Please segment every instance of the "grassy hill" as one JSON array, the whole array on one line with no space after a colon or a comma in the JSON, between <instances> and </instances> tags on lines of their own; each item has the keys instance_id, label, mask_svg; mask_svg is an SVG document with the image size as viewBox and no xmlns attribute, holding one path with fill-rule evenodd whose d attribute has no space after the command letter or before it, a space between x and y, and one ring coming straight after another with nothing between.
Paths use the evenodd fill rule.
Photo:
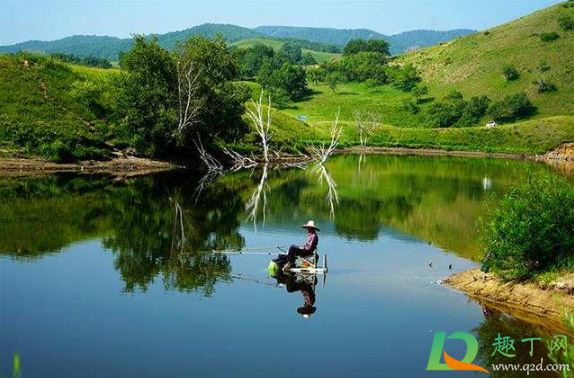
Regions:
<instances>
[{"instance_id":1,"label":"grassy hill","mask_svg":"<svg viewBox=\"0 0 574 378\"><path fill-rule=\"evenodd\" d=\"M385 35L369 29L345 29L302 27L278 26L261 26L254 29L256 31L268 36L279 38L291 38L302 39L311 41L336 45L342 47L346 45L351 39L383 39L390 43L390 50L392 54L400 54L413 47L424 47L433 45L476 32L475 30L465 29L461 29L445 31L423 30L418 30L405 32L393 35Z\"/></svg>"},{"instance_id":2,"label":"grassy hill","mask_svg":"<svg viewBox=\"0 0 574 378\"><path fill-rule=\"evenodd\" d=\"M557 22L563 16L574 17L574 2L566 2L534 13L504 25L441 45L405 54L399 59L399 63L412 63L420 70L425 83L429 83L431 96L441 98L454 88L466 96L487 95L495 101L509 94L525 91L539 110L539 116L574 114L574 30L564 31ZM539 79L543 79L556 86L557 91L553 92L539 93L533 82ZM502 76L502 69L508 65L515 67L521 76L516 80L508 81ZM543 42L540 34L556 32L560 38L550 42Z\"/></svg>"},{"instance_id":3,"label":"grassy hill","mask_svg":"<svg viewBox=\"0 0 574 378\"><path fill-rule=\"evenodd\" d=\"M282 40L275 39L262 37L256 37L252 38L243 39L230 44L234 46L241 48L247 48L251 47L256 44L263 44L271 47L276 50L279 50L284 43ZM314 56L318 63L329 61L333 59L338 59L342 54L317 51L311 50L303 47L302 52L303 54L310 53Z\"/></svg>"},{"instance_id":4,"label":"grassy hill","mask_svg":"<svg viewBox=\"0 0 574 378\"><path fill-rule=\"evenodd\" d=\"M26 61L20 57L9 55L0 55L0 131L0 156L12 155L35 156L42 156L55 160L61 160L70 158L85 159L98 159L108 156L110 149L107 144L111 130L105 117L106 109L113 100L112 79L120 72L115 69L99 69L60 63L41 56L29 57ZM104 101L87 106L84 99L93 91L102 91Z\"/></svg>"},{"instance_id":5,"label":"grassy hill","mask_svg":"<svg viewBox=\"0 0 574 378\"><path fill-rule=\"evenodd\" d=\"M539 110L532 119L491 129L476 127L437 129L421 127L421 114L410 114L401 104L412 95L388 86L370 87L363 83L339 84L334 92L326 85L311 85L308 97L274 111L274 144L286 150L300 149L305 146L328 138L328 129L335 113L340 109L340 122L344 127L342 146L358 145L358 137L353 115L357 111L379 114L381 127L370 141L373 146L422 147L456 150L520 153L543 153L566 141L574 141L574 30L563 31L557 20L564 16L574 17L574 8L559 4L499 27L438 46L402 55L394 61L398 64L414 63L431 89L428 97L439 100L451 90L459 90L466 96L487 95L494 100L525 90ZM44 56L0 55L0 155L41 156L56 160L69 158L94 159L108 156L114 144L121 143L121 130L116 129L119 120L108 119L115 102L113 79L122 73L116 69L103 70L61 63ZM262 42L278 49L284 41L258 36L247 38L238 34L233 44L240 47ZM519 79L509 82L501 75L504 65L513 65L520 73ZM533 81L541 78L555 85L556 92L539 93ZM550 42L542 42L540 34L556 32L560 37ZM252 136L248 136L241 147L253 149ZM97 102L85 100L93 93L98 93ZM329 59L336 55L325 53L317 59ZM258 93L258 84L250 83L256 97ZM296 118L301 115L308 117L305 123Z\"/></svg>"}]
</instances>

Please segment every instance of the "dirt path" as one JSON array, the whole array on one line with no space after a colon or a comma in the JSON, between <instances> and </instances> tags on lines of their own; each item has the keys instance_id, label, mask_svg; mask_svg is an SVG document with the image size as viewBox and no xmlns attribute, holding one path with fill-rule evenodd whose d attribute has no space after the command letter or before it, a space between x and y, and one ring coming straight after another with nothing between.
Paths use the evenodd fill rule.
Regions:
<instances>
[{"instance_id":1,"label":"dirt path","mask_svg":"<svg viewBox=\"0 0 574 378\"><path fill-rule=\"evenodd\" d=\"M478 267L470 270L452 275L443 281L444 285L451 287L464 293L473 299L492 308L509 313L516 317L542 326L554 330L564 328L563 322L564 310L574 311L574 276L564 277L551 285L544 287L534 283L506 283L492 274L482 273Z\"/></svg>"}]
</instances>

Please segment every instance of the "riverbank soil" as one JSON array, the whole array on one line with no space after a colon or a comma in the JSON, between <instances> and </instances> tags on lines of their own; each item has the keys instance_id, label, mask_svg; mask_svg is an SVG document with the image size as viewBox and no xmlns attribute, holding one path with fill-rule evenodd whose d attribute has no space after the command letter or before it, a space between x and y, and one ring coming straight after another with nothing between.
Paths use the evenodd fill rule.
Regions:
<instances>
[{"instance_id":1,"label":"riverbank soil","mask_svg":"<svg viewBox=\"0 0 574 378\"><path fill-rule=\"evenodd\" d=\"M146 174L156 172L177 169L181 167L171 163L142 158L127 156L129 157L119 157L106 161L83 161L71 163L55 163L40 159L12 158L0 159L0 176L38 175L50 173L63 172L96 173L129 174L129 175Z\"/></svg>"},{"instance_id":2,"label":"riverbank soil","mask_svg":"<svg viewBox=\"0 0 574 378\"><path fill-rule=\"evenodd\" d=\"M565 143L559 146L555 149L549 152L544 155L544 159L548 160L557 161L563 161L574 162L574 141L569 143Z\"/></svg>"},{"instance_id":3,"label":"riverbank soil","mask_svg":"<svg viewBox=\"0 0 574 378\"><path fill-rule=\"evenodd\" d=\"M462 292L480 303L501 311L507 312L517 317L553 330L564 328L562 320L566 309L574 310L574 274L563 276L553 282L545 284L539 283L527 283L505 282L493 274L482 272L479 267L467 271L455 274L444 280L443 284Z\"/></svg>"}]
</instances>

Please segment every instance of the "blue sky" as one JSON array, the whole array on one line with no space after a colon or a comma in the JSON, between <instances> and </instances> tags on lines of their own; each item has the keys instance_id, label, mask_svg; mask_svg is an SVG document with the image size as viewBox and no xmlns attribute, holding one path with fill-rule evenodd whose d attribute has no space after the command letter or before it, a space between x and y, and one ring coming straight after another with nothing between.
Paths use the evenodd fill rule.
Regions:
<instances>
[{"instance_id":1,"label":"blue sky","mask_svg":"<svg viewBox=\"0 0 574 378\"><path fill-rule=\"evenodd\" d=\"M76 34L105 35L129 37L131 33L162 33L184 29L207 22L235 24L248 27L263 25L282 25L345 28L366 28L389 34L416 29L428 29L443 30L459 28L483 29L504 23L561 1L557 0L415 0L390 1L382 0L361 1L357 0L337 1L320 0L312 1L198 1L186 0L172 1L168 0L140 1L136 0L88 1L79 0L69 1L38 1L0 0L0 45L10 44L33 39L52 40Z\"/></svg>"}]
</instances>

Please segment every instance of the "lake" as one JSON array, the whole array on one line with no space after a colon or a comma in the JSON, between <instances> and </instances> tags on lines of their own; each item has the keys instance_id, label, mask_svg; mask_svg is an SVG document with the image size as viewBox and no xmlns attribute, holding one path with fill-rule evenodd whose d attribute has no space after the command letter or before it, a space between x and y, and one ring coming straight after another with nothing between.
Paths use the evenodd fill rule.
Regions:
<instances>
[{"instance_id":1,"label":"lake","mask_svg":"<svg viewBox=\"0 0 574 378\"><path fill-rule=\"evenodd\" d=\"M523 161L451 157L343 156L331 158L324 168L261 169L210 177L179 171L134 178L65 174L24 178L0 178L0 371L11 377L14 355L19 356L23 377L289 377L299 373L315 377L444 377L443 371L425 371L435 331L472 333L480 343L479 355L474 363L488 368L491 363L538 363L548 355L544 344L535 345L533 358L520 338L549 336L547 331L469 300L466 296L436 283L449 275L478 265L479 251L477 221L514 184L525 181L530 173L552 170L541 164ZM328 256L329 273L309 282L280 282L267 276L268 260L280 251L276 247L303 243L306 237L300 226L313 218L321 228L319 254ZM491 352L497 334L514 337L517 357L511 360ZM308 320L297 313L310 289L314 290L316 311ZM452 358L463 359L466 344L454 341L446 347ZM246 254L203 253L207 250L243 250ZM476 376L475 372L452 372L453 376Z\"/></svg>"}]
</instances>

